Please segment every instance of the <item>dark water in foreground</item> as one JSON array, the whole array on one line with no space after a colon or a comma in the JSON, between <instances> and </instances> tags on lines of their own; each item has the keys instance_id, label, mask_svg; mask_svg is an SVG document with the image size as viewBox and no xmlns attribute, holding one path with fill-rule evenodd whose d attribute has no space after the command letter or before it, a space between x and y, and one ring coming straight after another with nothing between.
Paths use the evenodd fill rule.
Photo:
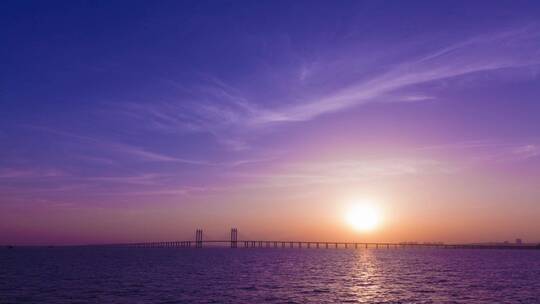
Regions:
<instances>
[{"instance_id":1,"label":"dark water in foreground","mask_svg":"<svg viewBox=\"0 0 540 304\"><path fill-rule=\"evenodd\" d=\"M355 250L295 249L236 249L114 248L71 247L67 248L31 248L0 249L0 303L264 303L517 303L540 303L540 250L384 249Z\"/></svg>"}]
</instances>

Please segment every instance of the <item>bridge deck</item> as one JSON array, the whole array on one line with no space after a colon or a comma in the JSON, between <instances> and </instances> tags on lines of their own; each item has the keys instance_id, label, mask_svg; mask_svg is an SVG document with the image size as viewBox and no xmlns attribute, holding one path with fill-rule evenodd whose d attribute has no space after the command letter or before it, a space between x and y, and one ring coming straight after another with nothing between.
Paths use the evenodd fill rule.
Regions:
<instances>
[{"instance_id":1,"label":"bridge deck","mask_svg":"<svg viewBox=\"0 0 540 304\"><path fill-rule=\"evenodd\" d=\"M496 244L492 245L484 244L449 244L415 243L396 243L358 242L343 242L313 241L285 241L263 240L239 240L235 241L227 240L205 240L193 241L190 240L186 241L147 242L139 243L111 244L111 246L121 246L151 248L185 248L220 247L243 248L289 248L324 249L361 249L378 248L382 249L399 248L420 248L465 249L540 249L540 246L528 245L500 245Z\"/></svg>"}]
</instances>

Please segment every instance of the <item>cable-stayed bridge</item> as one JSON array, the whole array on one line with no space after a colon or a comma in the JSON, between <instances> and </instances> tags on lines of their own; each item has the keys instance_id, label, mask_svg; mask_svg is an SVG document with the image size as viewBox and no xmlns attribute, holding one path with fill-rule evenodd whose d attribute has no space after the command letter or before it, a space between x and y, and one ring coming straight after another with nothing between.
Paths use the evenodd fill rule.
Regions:
<instances>
[{"instance_id":1,"label":"cable-stayed bridge","mask_svg":"<svg viewBox=\"0 0 540 304\"><path fill-rule=\"evenodd\" d=\"M203 229L196 229L195 240L175 241L145 242L139 243L113 244L108 246L123 246L145 248L192 248L215 247L246 248L295 248L299 249L303 248L316 249L355 249L384 248L388 249L395 248L420 248L463 249L540 249L540 245L492 244L455 244L433 243L408 243L404 242L400 243L376 242L342 242L289 240L285 241L281 240L251 240L247 239L243 240L238 240L238 229L232 227L229 239L207 240L203 239Z\"/></svg>"}]
</instances>

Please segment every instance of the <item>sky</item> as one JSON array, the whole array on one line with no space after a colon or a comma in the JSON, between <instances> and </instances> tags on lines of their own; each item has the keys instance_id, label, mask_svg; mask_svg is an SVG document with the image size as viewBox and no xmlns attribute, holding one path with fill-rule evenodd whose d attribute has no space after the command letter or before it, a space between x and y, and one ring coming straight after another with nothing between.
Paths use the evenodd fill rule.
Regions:
<instances>
[{"instance_id":1,"label":"sky","mask_svg":"<svg viewBox=\"0 0 540 304\"><path fill-rule=\"evenodd\" d=\"M365 241L398 242L405 241L482 242L522 239L526 242L540 242L540 3L531 1L277 1L1 1L0 12L0 244L80 244L193 239L195 228L204 228L205 238L227 238L230 227L238 227L240 239ZM367 201L380 212L380 225L372 231L356 231L344 220L351 205Z\"/></svg>"}]
</instances>

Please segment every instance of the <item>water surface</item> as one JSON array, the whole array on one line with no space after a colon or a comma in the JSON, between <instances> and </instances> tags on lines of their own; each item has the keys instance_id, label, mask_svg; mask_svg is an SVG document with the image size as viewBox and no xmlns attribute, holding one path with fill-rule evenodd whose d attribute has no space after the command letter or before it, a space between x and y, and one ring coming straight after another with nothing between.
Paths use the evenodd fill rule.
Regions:
<instances>
[{"instance_id":1,"label":"water surface","mask_svg":"<svg viewBox=\"0 0 540 304\"><path fill-rule=\"evenodd\" d=\"M66 247L52 248L28 248L0 249L0 303L516 303L540 303L540 250L416 249L303 249L147 248Z\"/></svg>"}]
</instances>

